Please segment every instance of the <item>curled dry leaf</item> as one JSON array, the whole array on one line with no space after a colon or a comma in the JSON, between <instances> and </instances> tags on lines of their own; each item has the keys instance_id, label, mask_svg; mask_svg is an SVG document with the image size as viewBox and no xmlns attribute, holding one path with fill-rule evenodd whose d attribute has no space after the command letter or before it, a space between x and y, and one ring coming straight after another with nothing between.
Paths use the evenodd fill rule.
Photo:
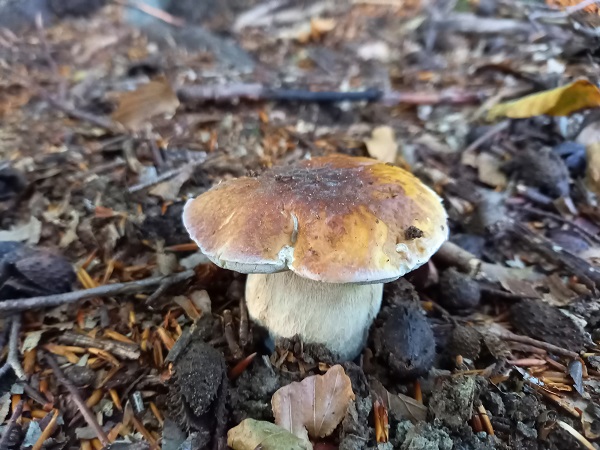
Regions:
<instances>
[{"instance_id":1,"label":"curled dry leaf","mask_svg":"<svg viewBox=\"0 0 600 450\"><path fill-rule=\"evenodd\" d=\"M493 120L501 117L516 118L527 118L540 115L561 116L567 116L581 110L600 106L600 90L597 86L585 79L580 79L568 85L530 95L514 101L502 103L492 107L488 113L488 119Z\"/></svg>"},{"instance_id":2,"label":"curled dry leaf","mask_svg":"<svg viewBox=\"0 0 600 450\"><path fill-rule=\"evenodd\" d=\"M227 437L227 445L235 450L254 450L258 448L265 450L312 450L312 446L309 442L299 438L277 425L264 421L259 421L252 419L246 419L237 426L229 430Z\"/></svg>"},{"instance_id":3,"label":"curled dry leaf","mask_svg":"<svg viewBox=\"0 0 600 450\"><path fill-rule=\"evenodd\" d=\"M146 121L155 116L165 114L174 114L179 105L179 101L173 89L165 77L161 77L140 86L134 91L122 93L119 97L119 105L116 111L112 115L113 120L120 123L131 131L136 131L140 129Z\"/></svg>"},{"instance_id":4,"label":"curled dry leaf","mask_svg":"<svg viewBox=\"0 0 600 450\"><path fill-rule=\"evenodd\" d=\"M396 160L398 151L398 147L396 141L394 131L390 126L380 126L373 129L371 138L365 140L366 147L370 156L386 163L394 163Z\"/></svg>"},{"instance_id":5,"label":"curled dry leaf","mask_svg":"<svg viewBox=\"0 0 600 450\"><path fill-rule=\"evenodd\" d=\"M295 382L281 388L272 396L272 405L275 421L280 426L301 438L308 440L308 436L313 438L326 437L332 433L345 416L351 401L355 399L350 380L341 365L335 365L328 370L326 374L307 377L301 382Z\"/></svg>"}]
</instances>

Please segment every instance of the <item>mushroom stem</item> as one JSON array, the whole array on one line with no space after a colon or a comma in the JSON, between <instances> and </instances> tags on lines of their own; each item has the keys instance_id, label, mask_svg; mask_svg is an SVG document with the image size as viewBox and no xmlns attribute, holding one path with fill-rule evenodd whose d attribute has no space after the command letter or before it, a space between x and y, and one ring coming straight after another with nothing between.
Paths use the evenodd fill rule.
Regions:
<instances>
[{"instance_id":1,"label":"mushroom stem","mask_svg":"<svg viewBox=\"0 0 600 450\"><path fill-rule=\"evenodd\" d=\"M271 274L249 274L246 286L246 299L249 315L254 321L267 328L274 338L279 337L290 338L297 335L306 343L322 344L341 360L349 360L355 358L361 351L365 343L370 325L380 309L384 284L338 284L315 281L303 278L290 271Z\"/></svg>"}]
</instances>

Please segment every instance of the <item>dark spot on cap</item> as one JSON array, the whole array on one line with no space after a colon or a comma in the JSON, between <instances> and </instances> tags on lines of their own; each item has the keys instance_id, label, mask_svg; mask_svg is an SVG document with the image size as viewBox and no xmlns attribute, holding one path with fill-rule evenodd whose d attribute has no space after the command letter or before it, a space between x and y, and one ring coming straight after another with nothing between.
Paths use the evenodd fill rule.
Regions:
<instances>
[{"instance_id":1,"label":"dark spot on cap","mask_svg":"<svg viewBox=\"0 0 600 450\"><path fill-rule=\"evenodd\" d=\"M407 240L411 240L415 239L420 238L423 236L423 231L418 228L414 226L409 226L405 231L405 239Z\"/></svg>"}]
</instances>

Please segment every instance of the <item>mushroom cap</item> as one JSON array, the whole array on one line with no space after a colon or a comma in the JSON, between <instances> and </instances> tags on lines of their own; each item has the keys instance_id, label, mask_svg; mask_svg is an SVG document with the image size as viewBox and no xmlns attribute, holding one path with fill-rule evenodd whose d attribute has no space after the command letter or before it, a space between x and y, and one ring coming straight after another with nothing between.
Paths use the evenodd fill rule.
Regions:
<instances>
[{"instance_id":1,"label":"mushroom cap","mask_svg":"<svg viewBox=\"0 0 600 450\"><path fill-rule=\"evenodd\" d=\"M373 159L335 154L301 161L292 165L269 170L257 177L244 177L224 182L186 203L183 214L184 225L203 253L218 266L243 273L274 273L288 269L305 278L332 283L381 283L394 280L427 262L448 237L447 215L438 195L409 172Z\"/></svg>"}]
</instances>

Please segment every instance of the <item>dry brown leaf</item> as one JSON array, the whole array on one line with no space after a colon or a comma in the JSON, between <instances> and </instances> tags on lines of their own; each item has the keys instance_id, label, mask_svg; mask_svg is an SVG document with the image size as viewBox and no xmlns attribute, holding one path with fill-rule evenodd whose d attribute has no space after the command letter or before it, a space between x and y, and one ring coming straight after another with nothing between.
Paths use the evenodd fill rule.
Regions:
<instances>
[{"instance_id":1,"label":"dry brown leaf","mask_svg":"<svg viewBox=\"0 0 600 450\"><path fill-rule=\"evenodd\" d=\"M365 144L367 148L369 155L374 158L386 163L394 163L396 160L398 151L398 147L395 138L394 130L388 126L380 126L373 129L371 138L365 140Z\"/></svg>"},{"instance_id":2,"label":"dry brown leaf","mask_svg":"<svg viewBox=\"0 0 600 450\"><path fill-rule=\"evenodd\" d=\"M389 393L379 381L373 379L370 383L371 390L374 394L375 400L380 399L389 412L398 420L405 419L409 420L414 423L426 420L427 414L427 409L423 404L412 398L401 394L396 395Z\"/></svg>"},{"instance_id":3,"label":"dry brown leaf","mask_svg":"<svg viewBox=\"0 0 600 450\"><path fill-rule=\"evenodd\" d=\"M135 131L139 130L144 124L148 120L154 116L166 114L173 115L179 105L179 101L173 89L165 77L161 77L140 86L134 91L122 93L119 97L119 105L116 111L112 115L113 120L120 123L130 130Z\"/></svg>"},{"instance_id":4,"label":"dry brown leaf","mask_svg":"<svg viewBox=\"0 0 600 450\"><path fill-rule=\"evenodd\" d=\"M341 365L334 365L325 374L307 377L301 382L295 382L281 388L272 396L272 407L275 419L275 423L299 437L308 441L308 437L317 438L329 436L344 418L351 401L355 399L350 379L345 373Z\"/></svg>"},{"instance_id":5,"label":"dry brown leaf","mask_svg":"<svg viewBox=\"0 0 600 450\"><path fill-rule=\"evenodd\" d=\"M499 104L491 108L488 114L488 119L493 120L500 117L519 118L527 118L540 115L561 116L567 116L580 110L600 107L600 90L597 86L585 79L581 79L564 86L530 95L517 100Z\"/></svg>"}]
</instances>

